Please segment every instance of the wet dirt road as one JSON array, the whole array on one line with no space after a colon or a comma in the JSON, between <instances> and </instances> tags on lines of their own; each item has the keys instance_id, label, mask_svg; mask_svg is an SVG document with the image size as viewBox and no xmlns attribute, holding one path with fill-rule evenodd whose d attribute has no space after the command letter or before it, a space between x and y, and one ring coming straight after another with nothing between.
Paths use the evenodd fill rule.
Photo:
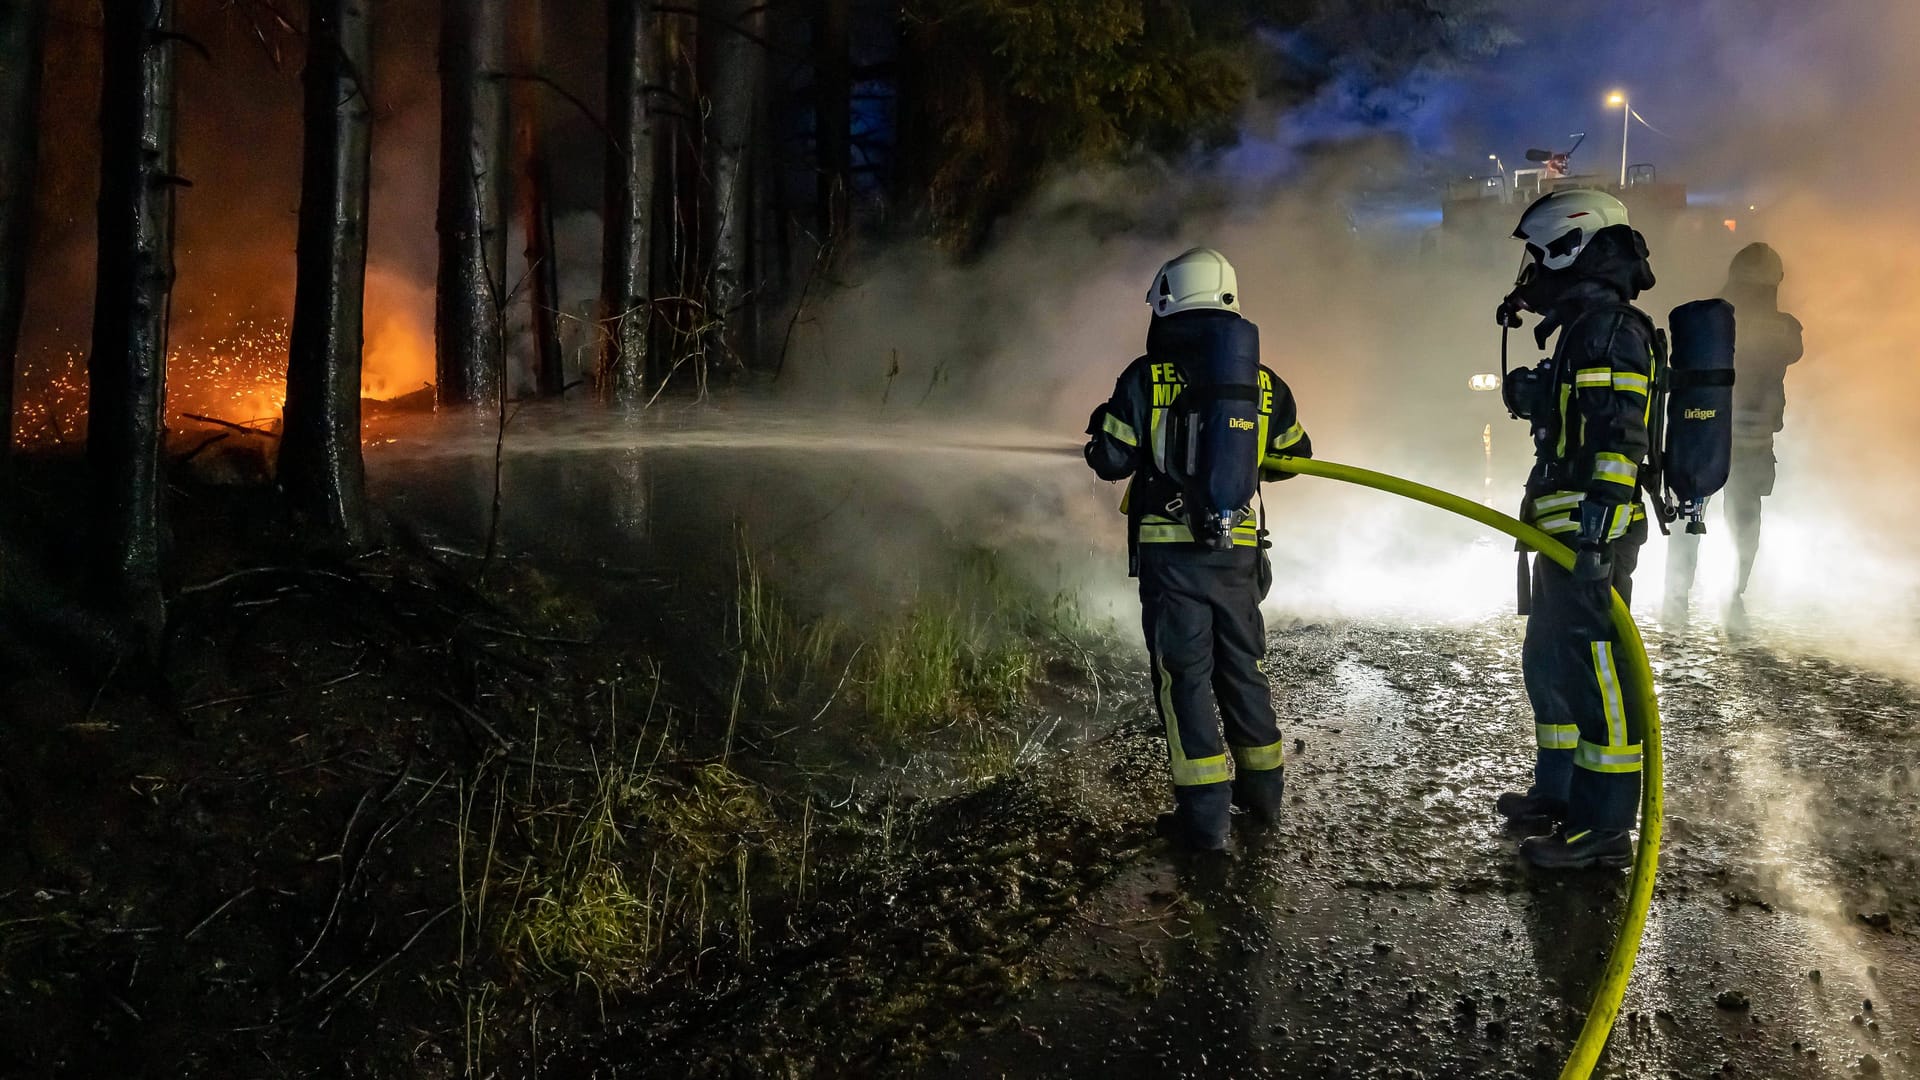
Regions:
<instances>
[{"instance_id":1,"label":"wet dirt road","mask_svg":"<svg viewBox=\"0 0 1920 1080\"><path fill-rule=\"evenodd\" d=\"M1238 859L1223 874L1195 875L1149 836L1165 795L1162 741L1137 685L1124 709L1109 703L1089 731L1118 721L1123 735L1068 746L975 797L919 808L904 857L799 920L746 970L690 993L662 993L595 1022L541 1069L548 1076L793 1075L1458 1077L1555 1076L1583 1018L1625 901L1625 873L1531 876L1514 859L1517 840L1490 812L1496 793L1527 784L1533 736L1519 676L1520 619L1444 627L1365 622L1275 626L1269 663L1290 752L1290 816L1266 836L1243 836ZM1684 644L1650 633L1666 730L1668 836L1644 947L1601 1076L1920 1077L1920 693L1910 684L1766 643L1734 648L1709 631ZM753 458L754 470L636 465L632 476L552 453L510 467L503 534L535 536L543 556L597 558L636 546L725 547L710 534L683 533L649 508L717 502L746 516L756 535L794 535L844 592L880 589L894 560L873 557L862 521L919 521L917 487L931 476L849 471L842 486L814 484L804 464ZM1043 486L1000 484L943 498L947 521L1052 519L1065 497ZM575 502L613 511L606 529L538 530Z\"/></svg>"},{"instance_id":2,"label":"wet dirt road","mask_svg":"<svg viewBox=\"0 0 1920 1080\"><path fill-rule=\"evenodd\" d=\"M1527 782L1532 752L1519 674L1519 619L1459 628L1297 627L1276 632L1270 665L1290 747L1290 816L1268 835L1241 833L1238 858L1226 870L1196 870L1154 846L1132 860L1041 947L1043 978L991 1020L991 1031L943 1047L939 1072L956 1076L1553 1077L1583 1017L1624 901L1626 874L1529 875L1490 809L1496 792ZM1669 834L1644 948L1600 1076L1920 1076L1919 706L1911 686L1829 662L1702 638L1684 645L1653 635L1651 643L1666 720Z\"/></svg>"}]
</instances>

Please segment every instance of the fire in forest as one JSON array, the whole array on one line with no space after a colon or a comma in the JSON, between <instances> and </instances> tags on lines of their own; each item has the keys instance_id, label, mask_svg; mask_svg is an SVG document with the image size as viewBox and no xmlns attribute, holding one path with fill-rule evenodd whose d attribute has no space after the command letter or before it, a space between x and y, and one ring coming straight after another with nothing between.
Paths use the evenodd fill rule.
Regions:
<instances>
[{"instance_id":1,"label":"fire in forest","mask_svg":"<svg viewBox=\"0 0 1920 1080\"><path fill-rule=\"evenodd\" d=\"M170 424L201 417L270 430L279 424L285 401L290 329L284 321L248 314L204 323L208 330L169 343L165 410ZM70 346L22 353L15 442L23 446L45 447L80 441L85 433L88 391L85 350ZM423 388L432 375L432 339L405 318L371 319L361 386L365 399L388 400Z\"/></svg>"}]
</instances>

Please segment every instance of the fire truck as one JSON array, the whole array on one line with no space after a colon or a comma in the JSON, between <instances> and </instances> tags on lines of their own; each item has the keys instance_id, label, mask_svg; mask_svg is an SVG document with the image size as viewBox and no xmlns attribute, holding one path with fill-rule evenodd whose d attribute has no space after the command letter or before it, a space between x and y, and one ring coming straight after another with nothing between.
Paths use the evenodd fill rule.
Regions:
<instances>
[{"instance_id":1,"label":"fire truck","mask_svg":"<svg viewBox=\"0 0 1920 1080\"><path fill-rule=\"evenodd\" d=\"M1631 164L1618 173L1577 173L1571 160L1585 134L1574 134L1567 150L1530 149L1525 153L1530 166L1508 170L1493 156L1497 172L1450 181L1443 198L1440 224L1430 238L1430 245L1454 259L1477 262L1515 264L1518 255L1508 239L1521 211L1536 198L1553 191L1574 188L1601 190L1618 197L1627 207L1635 228L1642 232L1657 257L1679 245L1725 247L1730 258L1741 219L1727 208L1700 204L1700 200L1690 200L1686 184L1661 177L1652 163Z\"/></svg>"}]
</instances>

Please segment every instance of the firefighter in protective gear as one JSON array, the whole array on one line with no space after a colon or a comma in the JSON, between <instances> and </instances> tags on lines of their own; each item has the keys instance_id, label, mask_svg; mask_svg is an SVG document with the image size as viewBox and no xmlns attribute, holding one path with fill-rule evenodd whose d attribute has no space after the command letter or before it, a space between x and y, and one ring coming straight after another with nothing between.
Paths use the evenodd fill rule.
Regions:
<instances>
[{"instance_id":1,"label":"firefighter in protective gear","mask_svg":"<svg viewBox=\"0 0 1920 1080\"><path fill-rule=\"evenodd\" d=\"M1633 573L1648 530L1639 477L1650 447L1649 427L1656 378L1655 327L1630 301L1654 284L1644 239L1628 223L1625 206L1602 191L1576 190L1550 193L1529 207L1514 235L1527 245L1521 274L1498 314L1504 326L1518 326L1521 311L1541 316L1534 336L1542 349L1557 336L1530 411L1537 459L1526 486L1523 520L1577 549L1572 573L1544 558L1534 559L1523 658L1524 680L1535 717L1537 753L1534 783L1528 792L1500 795L1496 809L1515 823L1557 822L1554 832L1522 842L1522 857L1536 866L1555 868L1626 864L1639 800L1642 718L1624 680L1632 674L1615 661L1618 644L1609 616L1613 589L1630 601Z\"/></svg>"},{"instance_id":2,"label":"firefighter in protective gear","mask_svg":"<svg viewBox=\"0 0 1920 1080\"><path fill-rule=\"evenodd\" d=\"M1737 578L1725 613L1728 632L1739 636L1748 630L1743 598L1757 554L1763 498L1773 492L1776 469L1773 438L1784 427L1786 373L1802 356L1802 328L1798 320L1778 308L1778 289L1785 276L1782 258L1767 244L1754 242L1735 254L1721 298L1734 305L1736 319L1732 459L1724 497L1725 517L1738 554ZM1675 531L1669 549L1663 622L1672 630L1684 627L1697 564L1699 536Z\"/></svg>"},{"instance_id":3,"label":"firefighter in protective gear","mask_svg":"<svg viewBox=\"0 0 1920 1080\"><path fill-rule=\"evenodd\" d=\"M1233 806L1264 822L1280 815L1284 785L1283 745L1267 678L1260 665L1267 646L1260 604L1270 582L1262 529L1251 517L1231 528L1231 545L1199 543L1183 514L1181 487L1170 477L1166 436L1170 408L1183 390L1182 369L1226 322L1240 320L1236 273L1224 257L1210 249L1194 249L1164 264L1146 298L1153 310L1145 354L1125 368L1110 399L1093 411L1085 458L1102 480L1130 480L1122 507L1128 518L1132 572L1137 575L1157 708L1167 739L1176 810L1162 819L1176 843L1200 851L1225 850ZM1311 456L1309 439L1298 423L1292 392L1278 376L1262 365L1258 370L1257 415L1258 480L1285 479L1271 463L1280 455Z\"/></svg>"}]
</instances>

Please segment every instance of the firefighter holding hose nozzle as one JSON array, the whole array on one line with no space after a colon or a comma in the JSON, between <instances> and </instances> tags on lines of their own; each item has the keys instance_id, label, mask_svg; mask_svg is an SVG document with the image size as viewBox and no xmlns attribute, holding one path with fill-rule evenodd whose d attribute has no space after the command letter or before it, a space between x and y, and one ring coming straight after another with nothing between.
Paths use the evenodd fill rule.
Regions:
<instances>
[{"instance_id":1,"label":"firefighter holding hose nozzle","mask_svg":"<svg viewBox=\"0 0 1920 1080\"><path fill-rule=\"evenodd\" d=\"M1610 620L1612 590L1631 600L1632 578L1648 529L1641 474L1653 445L1654 396L1661 365L1656 327L1631 301L1655 284L1643 237L1629 225L1626 206L1604 192L1577 189L1550 192L1527 208L1514 234L1527 248L1516 284L1497 312L1503 329L1519 327L1522 312L1540 316L1534 339L1543 350L1557 334L1550 359L1508 375L1503 388L1510 411L1530 423L1537 450L1521 518L1578 552L1572 573L1541 557L1521 583L1528 620L1523 649L1523 677L1534 715L1537 751L1534 781L1528 792L1501 794L1496 810L1517 825L1555 825L1552 833L1523 840L1521 856L1535 867L1554 869L1626 865L1631 858L1642 768L1641 717L1614 655L1619 641Z\"/></svg>"},{"instance_id":2,"label":"firefighter holding hose nozzle","mask_svg":"<svg viewBox=\"0 0 1920 1080\"><path fill-rule=\"evenodd\" d=\"M1259 362L1257 327L1241 316L1235 270L1219 252L1196 247L1163 265L1146 297L1153 311L1144 354L1124 370L1109 400L1092 412L1084 456L1102 480L1131 480L1121 506L1128 519L1131 572L1138 578L1157 709L1166 734L1176 809L1160 819L1163 832L1184 849L1225 852L1234 808L1263 823L1279 817L1284 789L1283 744L1266 675L1260 666L1267 645L1260 603L1271 582L1264 527L1256 508L1260 481L1287 478L1269 463L1278 456L1311 457L1288 385Z\"/></svg>"}]
</instances>

